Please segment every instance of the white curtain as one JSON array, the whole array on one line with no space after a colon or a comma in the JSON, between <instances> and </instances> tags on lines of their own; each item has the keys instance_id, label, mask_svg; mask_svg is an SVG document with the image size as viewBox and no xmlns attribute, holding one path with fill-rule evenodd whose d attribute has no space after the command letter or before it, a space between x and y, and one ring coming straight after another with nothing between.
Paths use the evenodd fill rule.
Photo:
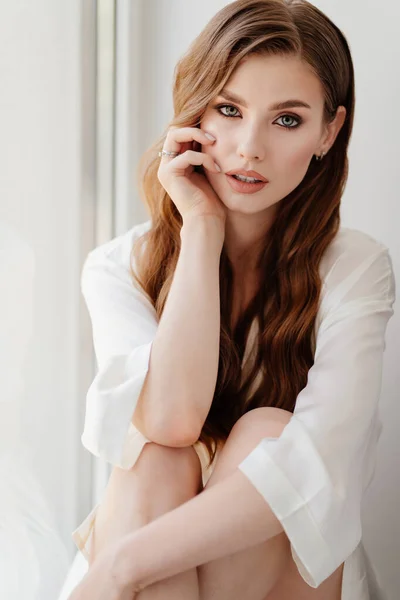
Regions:
<instances>
[{"instance_id":1,"label":"white curtain","mask_svg":"<svg viewBox=\"0 0 400 600\"><path fill-rule=\"evenodd\" d=\"M12 226L1 220L0 225L0 278L2 290L0 297L0 330L1 382L2 388L0 400L0 479L1 483L0 506L0 597L9 600L49 600L56 597L66 573L69 561L67 549L58 535L53 513L48 505L44 491L34 474L31 452L21 433L22 400L24 391L24 365L33 327L33 288L35 272L34 252Z\"/></svg>"}]
</instances>

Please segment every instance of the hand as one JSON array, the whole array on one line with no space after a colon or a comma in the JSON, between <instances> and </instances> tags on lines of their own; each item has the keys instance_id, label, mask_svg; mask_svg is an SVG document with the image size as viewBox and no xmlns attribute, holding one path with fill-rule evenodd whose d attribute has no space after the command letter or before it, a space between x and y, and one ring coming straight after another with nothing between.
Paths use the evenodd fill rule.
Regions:
<instances>
[{"instance_id":1,"label":"hand","mask_svg":"<svg viewBox=\"0 0 400 600\"><path fill-rule=\"evenodd\" d=\"M194 166L202 166L213 172L224 176L222 172L217 169L211 156L195 150L199 145L213 144L214 142L208 138L202 130L196 127L185 127L181 128L171 127L167 134L164 146L164 150L180 152L178 156L174 157L162 156L157 174L159 180L178 209L183 219L187 217L211 215L221 220L225 224L226 215L225 207L203 173L194 171Z\"/></svg>"},{"instance_id":2,"label":"hand","mask_svg":"<svg viewBox=\"0 0 400 600\"><path fill-rule=\"evenodd\" d=\"M120 575L118 564L120 557L120 544L116 545L115 544L99 554L90 567L88 571L69 597L68 600L134 600L141 588L136 588L134 584L127 585Z\"/></svg>"}]
</instances>

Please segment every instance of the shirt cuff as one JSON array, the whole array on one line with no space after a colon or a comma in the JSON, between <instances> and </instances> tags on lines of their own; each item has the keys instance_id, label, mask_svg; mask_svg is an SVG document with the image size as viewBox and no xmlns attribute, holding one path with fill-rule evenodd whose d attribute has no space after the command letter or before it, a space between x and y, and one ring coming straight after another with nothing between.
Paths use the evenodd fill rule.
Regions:
<instances>
[{"instance_id":1,"label":"shirt cuff","mask_svg":"<svg viewBox=\"0 0 400 600\"><path fill-rule=\"evenodd\" d=\"M95 377L88 391L86 399L86 409L84 429L81 439L83 445L93 454L112 464L126 469L133 465L140 451L147 439L132 425L131 420L148 370L152 345L152 341L136 348L128 355L113 355Z\"/></svg>"},{"instance_id":2,"label":"shirt cuff","mask_svg":"<svg viewBox=\"0 0 400 600\"><path fill-rule=\"evenodd\" d=\"M328 480L326 471L311 441L303 428L296 421L294 416L282 433L281 438L285 433L296 437L296 451L298 455L292 464L302 464L304 468L314 470L308 490L298 491L273 456L277 451L279 438L264 438L248 456L237 466L264 498L281 524L291 544L291 554L300 574L306 583L313 588L317 588L337 567L334 559L309 508L310 499L315 502L317 497L323 498L322 503L329 501L326 496L331 484ZM292 462L287 458L286 463Z\"/></svg>"}]
</instances>

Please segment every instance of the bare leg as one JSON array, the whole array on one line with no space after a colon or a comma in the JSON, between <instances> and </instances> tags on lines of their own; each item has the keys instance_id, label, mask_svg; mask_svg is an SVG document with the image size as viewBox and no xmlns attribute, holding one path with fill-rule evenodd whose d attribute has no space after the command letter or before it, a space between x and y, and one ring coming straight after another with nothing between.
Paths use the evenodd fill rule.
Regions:
<instances>
[{"instance_id":1,"label":"bare leg","mask_svg":"<svg viewBox=\"0 0 400 600\"><path fill-rule=\"evenodd\" d=\"M89 563L89 568L96 554L110 543L139 528L194 497L202 488L200 461L193 447L173 448L147 442L135 464L129 471L114 467L109 480L104 497L96 515L92 553ZM135 596L135 600L163 600L170 598L176 600L199 600L199 592L197 568L187 571L153 584Z\"/></svg>"}]
</instances>

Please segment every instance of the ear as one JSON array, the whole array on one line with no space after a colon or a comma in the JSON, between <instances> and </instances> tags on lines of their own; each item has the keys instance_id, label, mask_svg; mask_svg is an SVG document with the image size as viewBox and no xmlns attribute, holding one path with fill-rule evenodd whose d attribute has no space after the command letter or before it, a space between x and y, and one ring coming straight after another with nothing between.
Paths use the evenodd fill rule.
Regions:
<instances>
[{"instance_id":1,"label":"ear","mask_svg":"<svg viewBox=\"0 0 400 600\"><path fill-rule=\"evenodd\" d=\"M345 120L346 116L346 110L344 106L339 106L336 113L335 118L329 123L325 126L324 130L324 134L321 140L320 145L322 151L326 154L333 145L340 130Z\"/></svg>"}]
</instances>

